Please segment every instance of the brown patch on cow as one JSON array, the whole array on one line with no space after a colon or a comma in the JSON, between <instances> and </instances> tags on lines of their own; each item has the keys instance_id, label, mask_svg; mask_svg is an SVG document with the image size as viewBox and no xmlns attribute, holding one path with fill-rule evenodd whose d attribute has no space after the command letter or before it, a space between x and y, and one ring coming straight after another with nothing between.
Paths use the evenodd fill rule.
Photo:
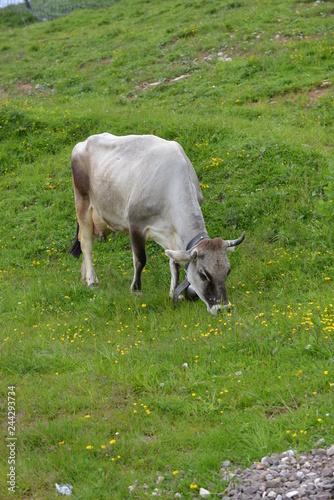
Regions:
<instances>
[{"instance_id":1,"label":"brown patch on cow","mask_svg":"<svg viewBox=\"0 0 334 500\"><path fill-rule=\"evenodd\" d=\"M77 158L73 157L71 161L73 180L76 187L81 194L88 194L90 186L89 177L82 166Z\"/></svg>"},{"instance_id":2,"label":"brown patch on cow","mask_svg":"<svg viewBox=\"0 0 334 500\"><path fill-rule=\"evenodd\" d=\"M200 242L196 247L204 250L213 250L222 249L224 244L222 239L220 238L216 238L212 239L206 239Z\"/></svg>"}]
</instances>

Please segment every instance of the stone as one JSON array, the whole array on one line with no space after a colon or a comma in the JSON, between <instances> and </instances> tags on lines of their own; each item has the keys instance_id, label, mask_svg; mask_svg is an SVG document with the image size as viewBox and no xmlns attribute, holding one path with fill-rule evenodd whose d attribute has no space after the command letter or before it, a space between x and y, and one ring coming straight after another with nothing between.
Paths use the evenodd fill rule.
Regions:
<instances>
[{"instance_id":1,"label":"stone","mask_svg":"<svg viewBox=\"0 0 334 500\"><path fill-rule=\"evenodd\" d=\"M279 455L264 456L260 462L255 462L248 468L242 470L237 467L233 468L233 473L222 468L221 475L222 481L229 475L229 484L223 496L236 500L260 500L261 498L277 500L301 498L305 500L334 500L334 466L331 454L334 449L334 445L327 450L323 449L313 450L309 453L304 453L299 457L292 449Z\"/></svg>"},{"instance_id":2,"label":"stone","mask_svg":"<svg viewBox=\"0 0 334 500\"><path fill-rule=\"evenodd\" d=\"M208 498L210 496L210 492L204 488L201 487L199 493L200 497L204 498Z\"/></svg>"},{"instance_id":3,"label":"stone","mask_svg":"<svg viewBox=\"0 0 334 500\"><path fill-rule=\"evenodd\" d=\"M323 482L318 484L318 488L324 489L326 490L330 490L334 489L334 483L330 482L325 482L325 481Z\"/></svg>"},{"instance_id":4,"label":"stone","mask_svg":"<svg viewBox=\"0 0 334 500\"><path fill-rule=\"evenodd\" d=\"M317 498L317 500L332 500L333 497L332 496L330 492L320 492L322 493L318 493Z\"/></svg>"},{"instance_id":5,"label":"stone","mask_svg":"<svg viewBox=\"0 0 334 500\"><path fill-rule=\"evenodd\" d=\"M255 485L251 485L245 488L244 491L245 494L250 496L256 494L258 490L259 489L257 484L253 484Z\"/></svg>"},{"instance_id":6,"label":"stone","mask_svg":"<svg viewBox=\"0 0 334 500\"><path fill-rule=\"evenodd\" d=\"M325 477L333 477L334 469L334 468L330 467L325 467L322 471L322 476Z\"/></svg>"},{"instance_id":7,"label":"stone","mask_svg":"<svg viewBox=\"0 0 334 500\"><path fill-rule=\"evenodd\" d=\"M327 456L331 457L334 456L334 445L332 445L327 451L327 453L326 451Z\"/></svg>"},{"instance_id":8,"label":"stone","mask_svg":"<svg viewBox=\"0 0 334 500\"><path fill-rule=\"evenodd\" d=\"M261 461L262 465L263 465L267 467L269 467L270 466L269 457L266 456L262 458Z\"/></svg>"}]
</instances>

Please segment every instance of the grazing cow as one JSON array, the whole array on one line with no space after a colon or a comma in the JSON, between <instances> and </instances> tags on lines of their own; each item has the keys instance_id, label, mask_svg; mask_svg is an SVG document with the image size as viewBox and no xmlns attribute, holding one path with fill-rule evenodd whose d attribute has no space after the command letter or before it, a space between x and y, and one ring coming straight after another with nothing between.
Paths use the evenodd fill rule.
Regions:
<instances>
[{"instance_id":1,"label":"grazing cow","mask_svg":"<svg viewBox=\"0 0 334 500\"><path fill-rule=\"evenodd\" d=\"M91 136L85 141L77 144L73 149L71 161L76 212L78 221L77 238L69 252L78 258L82 250L83 257L81 269L82 280L91 286L98 282L93 266L92 252L95 235L101 237L111 232L121 231L129 233L133 252L134 276L131 286L132 290L141 290L141 274L146 262L145 241L150 237L163 247L170 260L171 278L170 295L176 297L189 286L188 296L196 294L205 302L210 313L215 314L223 307L229 307L225 285L226 280L231 268L227 255L227 250L232 250L244 240L244 234L235 240L212 239L208 236L200 206L203 199L201 189L194 168L182 148L177 142L164 140L152 135L118 137L107 133ZM178 287L180 264L185 264L187 279Z\"/></svg>"}]
</instances>

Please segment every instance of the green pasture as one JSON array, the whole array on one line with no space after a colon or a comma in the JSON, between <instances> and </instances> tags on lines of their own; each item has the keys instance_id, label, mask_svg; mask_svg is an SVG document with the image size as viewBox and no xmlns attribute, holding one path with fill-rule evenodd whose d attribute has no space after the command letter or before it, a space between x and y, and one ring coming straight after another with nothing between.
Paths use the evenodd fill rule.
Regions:
<instances>
[{"instance_id":1,"label":"green pasture","mask_svg":"<svg viewBox=\"0 0 334 500\"><path fill-rule=\"evenodd\" d=\"M196 498L202 486L215 496L225 490L220 471L223 460L245 467L269 454L286 450L309 451L323 437L325 447L334 443L334 222L333 218L334 56L334 11L332 2L277 0L234 1L118 0L110 9L77 11L56 21L40 22L21 8L0 10L0 400L1 422L0 497L35 500L60 498L54 483L73 484L72 499L140 499L160 494L160 498ZM169 297L170 271L164 250L149 240L141 295L130 293L133 270L129 237L120 234L94 246L93 258L100 284L92 291L79 282L80 263L67 253L77 230L69 159L74 145L93 134L106 131L116 134L153 134L180 142L193 164L204 192L203 212L210 237L233 239L246 232L245 242L229 257L233 269L226 284L232 312L210 317L203 302L181 302L176 309ZM15 493L8 491L9 428L15 424ZM8 392L15 392L15 421L9 419Z\"/></svg>"}]
</instances>

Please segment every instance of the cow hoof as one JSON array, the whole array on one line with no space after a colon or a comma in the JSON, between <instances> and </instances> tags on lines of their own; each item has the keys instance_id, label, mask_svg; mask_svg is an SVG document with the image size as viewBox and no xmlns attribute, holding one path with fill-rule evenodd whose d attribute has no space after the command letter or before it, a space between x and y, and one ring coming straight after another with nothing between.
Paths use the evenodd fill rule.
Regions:
<instances>
[{"instance_id":1,"label":"cow hoof","mask_svg":"<svg viewBox=\"0 0 334 500\"><path fill-rule=\"evenodd\" d=\"M93 279L89 279L91 280L86 279L87 286L89 289L93 289L96 285L97 287L99 283L97 278L96 277Z\"/></svg>"}]
</instances>

